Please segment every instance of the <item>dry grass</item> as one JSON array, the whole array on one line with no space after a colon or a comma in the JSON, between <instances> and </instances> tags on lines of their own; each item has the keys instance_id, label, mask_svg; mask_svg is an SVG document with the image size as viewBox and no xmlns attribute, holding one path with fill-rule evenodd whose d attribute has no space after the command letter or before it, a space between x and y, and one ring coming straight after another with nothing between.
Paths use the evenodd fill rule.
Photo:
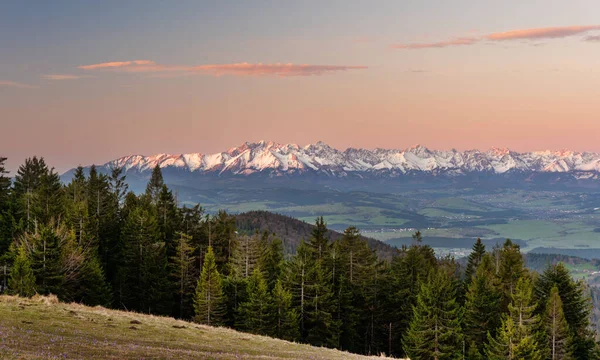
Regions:
<instances>
[{"instance_id":1,"label":"dry grass","mask_svg":"<svg viewBox=\"0 0 600 360\"><path fill-rule=\"evenodd\" d=\"M164 317L112 310L101 307L92 308L77 304L59 303L56 297L36 296L30 299L8 296L0 296L0 358L7 359L227 359L370 359L365 357L334 350L309 346L266 337L241 333L225 328L215 328ZM382 357L369 357L376 360Z\"/></svg>"}]
</instances>

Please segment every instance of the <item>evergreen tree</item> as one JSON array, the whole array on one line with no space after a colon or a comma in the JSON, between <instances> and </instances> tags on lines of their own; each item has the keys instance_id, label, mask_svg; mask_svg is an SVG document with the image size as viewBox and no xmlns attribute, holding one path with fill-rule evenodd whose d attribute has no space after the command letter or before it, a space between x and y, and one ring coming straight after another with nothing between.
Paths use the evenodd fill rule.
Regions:
<instances>
[{"instance_id":1,"label":"evergreen tree","mask_svg":"<svg viewBox=\"0 0 600 360\"><path fill-rule=\"evenodd\" d=\"M430 272L434 270L437 265L437 261L433 249L427 245L420 245L420 241L416 241L416 244L412 245L408 248L404 247L397 256L392 259L390 274L390 279L387 285L386 303L389 310L388 317L388 328L392 329L391 333L392 355L403 356L405 352L400 346L402 338L406 332L413 315L413 307L416 305L417 295L420 289L422 281L426 280ZM420 237L416 235L416 240Z\"/></svg>"},{"instance_id":2,"label":"evergreen tree","mask_svg":"<svg viewBox=\"0 0 600 360\"><path fill-rule=\"evenodd\" d=\"M468 257L468 261L467 266L465 272L465 288L468 287L471 283L472 278L475 274L486 252L485 249L485 244L484 246L479 237L474 245L473 244L472 250Z\"/></svg>"},{"instance_id":3,"label":"evergreen tree","mask_svg":"<svg viewBox=\"0 0 600 360\"><path fill-rule=\"evenodd\" d=\"M494 336L500 324L503 294L499 284L492 271L491 256L487 255L482 258L481 264L477 267L476 272L472 278L467 291L464 315L464 322L466 343L471 347L476 346L475 352L481 354L487 339L487 334L489 333Z\"/></svg>"},{"instance_id":4,"label":"evergreen tree","mask_svg":"<svg viewBox=\"0 0 600 360\"><path fill-rule=\"evenodd\" d=\"M80 272L78 276L73 299L90 306L94 306L98 305L108 307L112 304L112 290L110 286L107 282L99 260L95 254L88 252Z\"/></svg>"},{"instance_id":5,"label":"evergreen tree","mask_svg":"<svg viewBox=\"0 0 600 360\"><path fill-rule=\"evenodd\" d=\"M4 176L9 173L5 168L5 162L8 158L0 156L0 211L4 210L8 207L9 197L9 192L11 183L10 178Z\"/></svg>"},{"instance_id":6,"label":"evergreen tree","mask_svg":"<svg viewBox=\"0 0 600 360\"><path fill-rule=\"evenodd\" d=\"M13 201L16 206L16 210L15 215L17 222L22 222L25 230L30 231L34 231L41 215L42 207L40 203L39 194L42 184L42 176L49 171L47 166L43 158L32 157L25 160L25 163L20 166L14 179L12 193Z\"/></svg>"},{"instance_id":7,"label":"evergreen tree","mask_svg":"<svg viewBox=\"0 0 600 360\"><path fill-rule=\"evenodd\" d=\"M194 279L194 263L195 259L193 255L194 249L190 244L192 237L184 233L179 232L178 235L179 238L175 253L171 258L171 277L176 289L178 309L177 316L180 318L187 318L191 317L193 310L191 305L193 297L195 284Z\"/></svg>"},{"instance_id":8,"label":"evergreen tree","mask_svg":"<svg viewBox=\"0 0 600 360\"><path fill-rule=\"evenodd\" d=\"M56 231L53 225L42 225L38 234L31 235L25 246L28 246L31 252L32 268L37 281L36 286L38 292L45 295L52 294L57 295L60 299L65 295L63 291L66 278L66 274L63 270L61 254L63 249L62 248L66 239L67 234L62 231Z\"/></svg>"},{"instance_id":9,"label":"evergreen tree","mask_svg":"<svg viewBox=\"0 0 600 360\"><path fill-rule=\"evenodd\" d=\"M280 238L274 237L265 246L258 261L258 266L263 272L265 278L270 289L273 289L277 281L281 278L283 270L284 262L283 244Z\"/></svg>"},{"instance_id":10,"label":"evergreen tree","mask_svg":"<svg viewBox=\"0 0 600 360\"><path fill-rule=\"evenodd\" d=\"M555 360L563 359L567 360L572 358L571 353L571 344L569 330L563 311L562 301L559 294L558 287L554 286L551 290L549 298L546 305L546 311L544 319L544 327L546 331L548 347L550 351L550 359Z\"/></svg>"},{"instance_id":11,"label":"evergreen tree","mask_svg":"<svg viewBox=\"0 0 600 360\"><path fill-rule=\"evenodd\" d=\"M222 280L216 265L215 256L212 247L209 246L205 257L201 275L196 288L196 292L194 300L195 318L197 322L213 326L222 324L226 309L226 300L223 295L222 286Z\"/></svg>"},{"instance_id":12,"label":"evergreen tree","mask_svg":"<svg viewBox=\"0 0 600 360\"><path fill-rule=\"evenodd\" d=\"M35 277L32 270L30 261L26 250L24 246L19 246L17 250L17 254L11 270L8 286L11 292L12 293L19 296L29 297L35 294Z\"/></svg>"},{"instance_id":13,"label":"evergreen tree","mask_svg":"<svg viewBox=\"0 0 600 360\"><path fill-rule=\"evenodd\" d=\"M511 297L514 293L517 282L526 274L523 258L520 252L520 246L514 243L509 239L507 239L504 244L500 252L499 276L503 285L505 296L504 302L505 310L511 300Z\"/></svg>"},{"instance_id":14,"label":"evergreen tree","mask_svg":"<svg viewBox=\"0 0 600 360\"><path fill-rule=\"evenodd\" d=\"M171 306L168 300L168 293L165 245L160 240L160 234L155 217L146 209L140 207L132 210L129 214L124 225L122 235L124 247L123 252L124 260L121 269L120 290L121 302L127 309L153 313L165 314L170 312Z\"/></svg>"},{"instance_id":15,"label":"evergreen tree","mask_svg":"<svg viewBox=\"0 0 600 360\"><path fill-rule=\"evenodd\" d=\"M151 203L157 205L159 200L161 191L162 191L165 184L160 166L157 164L153 169L150 179L147 185L145 194L149 197Z\"/></svg>"},{"instance_id":16,"label":"evergreen tree","mask_svg":"<svg viewBox=\"0 0 600 360\"><path fill-rule=\"evenodd\" d=\"M437 360L462 358L462 332L460 322L460 308L456 301L456 290L453 286L453 281L447 272L442 269L436 269L429 274L426 281L422 282L417 297L417 301L414 307L414 315L410 323L409 328L403 340L404 347L409 357L416 360L433 359Z\"/></svg>"},{"instance_id":17,"label":"evergreen tree","mask_svg":"<svg viewBox=\"0 0 600 360\"><path fill-rule=\"evenodd\" d=\"M312 253L314 258L318 260L325 258L329 248L328 228L322 216L317 218L308 243L307 244Z\"/></svg>"},{"instance_id":18,"label":"evergreen tree","mask_svg":"<svg viewBox=\"0 0 600 360\"><path fill-rule=\"evenodd\" d=\"M540 360L543 358L541 349L536 338L538 337L536 331L539 320L538 316L534 314L535 304L532 297L533 287L530 279L526 278L520 278L515 285L514 292L511 297L511 302L508 307L509 313L502 322L500 328L495 339L488 332L488 340L489 344L486 344L486 354L489 359L525 359Z\"/></svg>"},{"instance_id":19,"label":"evergreen tree","mask_svg":"<svg viewBox=\"0 0 600 360\"><path fill-rule=\"evenodd\" d=\"M236 234L235 219L224 211L219 211L216 217L209 220L209 225L208 229L209 233L209 244L213 249L217 266L220 272L224 274L228 274L227 264L231 264L232 255L236 252L238 245Z\"/></svg>"},{"instance_id":20,"label":"evergreen tree","mask_svg":"<svg viewBox=\"0 0 600 360\"><path fill-rule=\"evenodd\" d=\"M554 265L550 265L537 279L535 285L535 298L538 303L535 313L541 316L546 312L546 300L550 298L552 287L557 286L562 303L564 315L568 326L572 342L572 354L575 359L580 360L592 358L595 345L594 342L594 335L590 328L591 306L590 299L586 292L585 285L572 279L568 269L561 263Z\"/></svg>"},{"instance_id":21,"label":"evergreen tree","mask_svg":"<svg viewBox=\"0 0 600 360\"><path fill-rule=\"evenodd\" d=\"M282 282L278 280L273 289L272 293L274 316L275 321L274 330L272 333L275 337L286 340L293 341L299 337L298 313L292 307L292 296L290 292L284 289Z\"/></svg>"},{"instance_id":22,"label":"evergreen tree","mask_svg":"<svg viewBox=\"0 0 600 360\"><path fill-rule=\"evenodd\" d=\"M263 335L272 334L273 328L274 311L273 306L273 301L271 295L268 290L267 284L263 277L262 273L259 268L255 268L248 282L248 297L247 301L241 304L239 310L242 321L242 329L251 333Z\"/></svg>"}]
</instances>

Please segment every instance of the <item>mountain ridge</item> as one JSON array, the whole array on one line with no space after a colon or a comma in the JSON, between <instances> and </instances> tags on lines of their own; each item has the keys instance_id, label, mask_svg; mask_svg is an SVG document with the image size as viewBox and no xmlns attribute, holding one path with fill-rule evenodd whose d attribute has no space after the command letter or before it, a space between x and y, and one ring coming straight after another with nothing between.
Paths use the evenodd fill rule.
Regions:
<instances>
[{"instance_id":1,"label":"mountain ridge","mask_svg":"<svg viewBox=\"0 0 600 360\"><path fill-rule=\"evenodd\" d=\"M549 151L516 152L506 148L492 148L486 151L474 150L431 150L421 145L416 145L403 150L376 148L372 150L350 147L343 151L334 148L321 141L301 147L296 144L280 144L270 141L261 141L256 143L247 142L223 152L209 154L195 153L180 154L132 155L122 157L108 162L100 166L107 169L111 167L122 167L127 171L147 172L157 165L163 168L175 168L191 173L222 175L246 176L259 173L274 177L293 174L316 173L332 177L342 178L351 175L380 175L395 177L417 172L438 175L457 176L472 173L504 174L514 172L553 173L573 173L577 179L598 179L600 172L600 154L591 152L576 152L567 150Z\"/></svg>"}]
</instances>

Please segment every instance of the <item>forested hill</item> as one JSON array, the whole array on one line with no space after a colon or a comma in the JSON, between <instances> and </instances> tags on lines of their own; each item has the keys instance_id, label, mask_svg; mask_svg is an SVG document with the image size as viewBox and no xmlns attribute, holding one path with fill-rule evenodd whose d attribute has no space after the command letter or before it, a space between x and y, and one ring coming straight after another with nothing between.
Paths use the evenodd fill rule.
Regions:
<instances>
[{"instance_id":1,"label":"forested hill","mask_svg":"<svg viewBox=\"0 0 600 360\"><path fill-rule=\"evenodd\" d=\"M287 216L266 211L251 211L235 215L237 230L242 234L250 235L258 231L261 233L265 231L275 234L282 239L286 253L295 253L296 249L302 240L308 240L315 227L315 225ZM375 250L380 259L390 260L397 253L397 249L378 240L362 236L361 239L366 241L371 249ZM330 229L327 234L331 242L337 240L344 235Z\"/></svg>"}]
</instances>

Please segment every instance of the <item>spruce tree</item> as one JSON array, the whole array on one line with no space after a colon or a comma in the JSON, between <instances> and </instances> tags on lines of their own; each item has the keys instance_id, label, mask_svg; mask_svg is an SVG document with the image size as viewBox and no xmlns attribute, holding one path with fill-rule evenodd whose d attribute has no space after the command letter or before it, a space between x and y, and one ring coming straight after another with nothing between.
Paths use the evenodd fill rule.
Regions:
<instances>
[{"instance_id":1,"label":"spruce tree","mask_svg":"<svg viewBox=\"0 0 600 360\"><path fill-rule=\"evenodd\" d=\"M175 286L177 298L177 316L180 318L187 318L191 317L193 310L191 306L194 292L195 282L193 277L194 273L194 263L195 259L193 255L195 250L190 244L192 237L184 233L179 232L175 254L171 257L170 266L171 271L170 276Z\"/></svg>"},{"instance_id":2,"label":"spruce tree","mask_svg":"<svg viewBox=\"0 0 600 360\"><path fill-rule=\"evenodd\" d=\"M402 343L409 357L416 360L434 359L438 360L462 358L463 337L460 321L460 308L456 300L456 289L450 276L444 269L436 269L431 272L425 281L421 283L414 309L414 314Z\"/></svg>"},{"instance_id":3,"label":"spruce tree","mask_svg":"<svg viewBox=\"0 0 600 360\"><path fill-rule=\"evenodd\" d=\"M523 258L520 252L520 246L514 243L509 239L507 239L500 251L499 276L502 282L504 290L504 308L506 308L511 300L512 294L514 294L515 288L517 283L527 272L525 268Z\"/></svg>"},{"instance_id":4,"label":"spruce tree","mask_svg":"<svg viewBox=\"0 0 600 360\"><path fill-rule=\"evenodd\" d=\"M283 270L284 263L283 242L277 237L271 239L268 242L258 261L258 265L263 272L265 278L270 289L273 289L277 281L281 278Z\"/></svg>"},{"instance_id":5,"label":"spruce tree","mask_svg":"<svg viewBox=\"0 0 600 360\"><path fill-rule=\"evenodd\" d=\"M591 304L589 296L587 295L584 283L573 280L567 268L561 263L554 265L549 265L547 269L537 278L535 285L535 298L538 303L535 313L542 317L546 310L546 300L550 298L552 288L556 286L562 302L564 316L568 326L572 342L573 357L578 360L588 359L592 358L595 346L594 341L594 335L590 328Z\"/></svg>"},{"instance_id":6,"label":"spruce tree","mask_svg":"<svg viewBox=\"0 0 600 360\"><path fill-rule=\"evenodd\" d=\"M25 160L25 163L20 166L15 176L11 196L16 207L15 216L17 222L23 224L23 230L30 232L35 232L37 224L41 221L40 219L42 208L39 194L42 184L42 176L48 172L49 170L43 158L32 157Z\"/></svg>"},{"instance_id":7,"label":"spruce tree","mask_svg":"<svg viewBox=\"0 0 600 360\"><path fill-rule=\"evenodd\" d=\"M537 341L538 335L536 332L540 318L534 314L535 304L532 295L533 287L530 279L523 277L518 280L515 286L514 291L511 297L511 302L508 307L509 312L503 320L495 338L488 333L488 344L486 344L486 354L489 359L523 359L540 360L543 358L541 348Z\"/></svg>"},{"instance_id":8,"label":"spruce tree","mask_svg":"<svg viewBox=\"0 0 600 360\"><path fill-rule=\"evenodd\" d=\"M17 255L11 269L10 277L8 283L8 287L11 293L20 296L29 297L35 294L35 277L32 270L30 260L25 247L22 245L17 248Z\"/></svg>"},{"instance_id":9,"label":"spruce tree","mask_svg":"<svg viewBox=\"0 0 600 360\"><path fill-rule=\"evenodd\" d=\"M392 329L391 334L392 354L398 356L402 356L406 353L401 347L401 340L404 336L408 328L410 322L413 316L413 308L416 304L417 296L420 290L421 282L426 280L430 272L434 270L437 265L437 261L433 249L427 245L422 245L418 242L408 248L404 247L397 256L392 259L390 271L390 278L387 288L386 301L389 312L387 317L388 321L388 328Z\"/></svg>"},{"instance_id":10,"label":"spruce tree","mask_svg":"<svg viewBox=\"0 0 600 360\"><path fill-rule=\"evenodd\" d=\"M242 324L241 328L246 331L256 334L264 335L271 334L274 326L273 320L275 319L273 305L273 301L266 282L259 268L255 268L249 280L247 292L248 296L247 301L241 304L239 310Z\"/></svg>"},{"instance_id":11,"label":"spruce tree","mask_svg":"<svg viewBox=\"0 0 600 360\"><path fill-rule=\"evenodd\" d=\"M160 196L160 194L165 184L160 166L158 164L153 168L151 176L146 188L146 196L148 196L151 203L157 206Z\"/></svg>"},{"instance_id":12,"label":"spruce tree","mask_svg":"<svg viewBox=\"0 0 600 360\"><path fill-rule=\"evenodd\" d=\"M479 237L473 246L472 250L468 257L467 266L465 272L465 287L468 287L471 283L472 278L475 274L486 252L485 247Z\"/></svg>"},{"instance_id":13,"label":"spruce tree","mask_svg":"<svg viewBox=\"0 0 600 360\"><path fill-rule=\"evenodd\" d=\"M317 218L308 243L307 244L312 253L314 258L318 260L325 258L329 249L329 242L327 225L325 222L323 216Z\"/></svg>"},{"instance_id":14,"label":"spruce tree","mask_svg":"<svg viewBox=\"0 0 600 360\"><path fill-rule=\"evenodd\" d=\"M564 316L562 303L557 286L553 286L550 293L550 296L546 304L546 312L544 318L544 325L548 346L550 353L550 359L555 360L572 359L571 352L571 341L568 326Z\"/></svg>"},{"instance_id":15,"label":"spruce tree","mask_svg":"<svg viewBox=\"0 0 600 360\"><path fill-rule=\"evenodd\" d=\"M222 286L222 280L216 265L215 256L212 247L209 246L205 257L201 275L197 285L194 299L195 321L203 324L216 326L222 324L226 309L226 300L223 295Z\"/></svg>"},{"instance_id":16,"label":"spruce tree","mask_svg":"<svg viewBox=\"0 0 600 360\"><path fill-rule=\"evenodd\" d=\"M291 341L297 340L300 334L299 331L298 314L292 306L292 294L284 288L281 281L278 280L275 284L272 293L274 317L275 321L274 330L271 334L278 338Z\"/></svg>"},{"instance_id":17,"label":"spruce tree","mask_svg":"<svg viewBox=\"0 0 600 360\"><path fill-rule=\"evenodd\" d=\"M123 254L124 260L120 270L120 304L130 310L153 313L166 314L170 312L171 306L168 299L169 297L167 281L166 255L164 245L160 240L160 234L156 220L150 211L141 207L136 207L129 213L124 225L122 233L122 241L124 245Z\"/></svg>"},{"instance_id":18,"label":"spruce tree","mask_svg":"<svg viewBox=\"0 0 600 360\"><path fill-rule=\"evenodd\" d=\"M5 162L8 158L0 156L0 212L8 207L9 197L9 192L11 184L10 178L4 175L8 174L5 168Z\"/></svg>"},{"instance_id":19,"label":"spruce tree","mask_svg":"<svg viewBox=\"0 0 600 360\"><path fill-rule=\"evenodd\" d=\"M500 285L494 275L491 262L491 256L485 255L482 260L470 282L466 295L466 299L464 315L465 339L470 348L475 346L474 352L481 354L487 339L487 334L489 333L494 336L500 324L503 295Z\"/></svg>"},{"instance_id":20,"label":"spruce tree","mask_svg":"<svg viewBox=\"0 0 600 360\"><path fill-rule=\"evenodd\" d=\"M38 292L45 295L52 294L56 295L61 299L64 295L64 287L66 274L63 270L62 261L63 248L65 237L63 232L59 231L52 225L43 225L40 229L39 233L31 236L28 246L31 252L31 264L36 280L36 287Z\"/></svg>"}]
</instances>

